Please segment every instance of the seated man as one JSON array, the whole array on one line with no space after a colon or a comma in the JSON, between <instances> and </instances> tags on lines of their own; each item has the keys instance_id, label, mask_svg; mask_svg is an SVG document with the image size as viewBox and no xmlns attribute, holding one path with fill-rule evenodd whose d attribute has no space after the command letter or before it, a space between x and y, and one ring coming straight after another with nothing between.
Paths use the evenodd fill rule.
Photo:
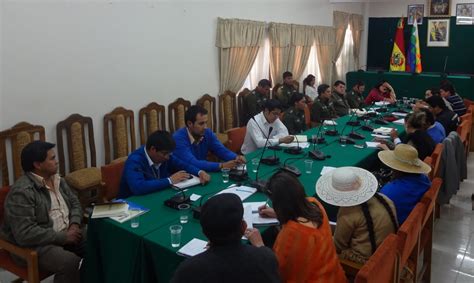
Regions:
<instances>
[{"instance_id":1,"label":"seated man","mask_svg":"<svg viewBox=\"0 0 474 283\"><path fill-rule=\"evenodd\" d=\"M393 170L392 180L383 186L380 192L392 200L395 206L399 225L401 226L415 206L421 199L424 194L431 186L431 182L426 174L431 171L431 167L419 159L417 150L412 146L405 144L398 144L393 151L389 150L383 150L378 153L378 157L382 162Z\"/></svg>"},{"instance_id":2,"label":"seated man","mask_svg":"<svg viewBox=\"0 0 474 283\"><path fill-rule=\"evenodd\" d=\"M267 79L263 79L259 81L259 82L257 87L244 98L246 117L245 124L254 116L261 112L263 110L265 103L269 98L269 95L271 86L271 82Z\"/></svg>"},{"instance_id":3,"label":"seated man","mask_svg":"<svg viewBox=\"0 0 474 283\"><path fill-rule=\"evenodd\" d=\"M361 108L365 107L365 103L364 102L365 98L363 97L363 93L365 90L365 85L363 81L358 81L353 87L351 91L347 93L346 97L349 105L351 109L357 108Z\"/></svg>"},{"instance_id":4,"label":"seated man","mask_svg":"<svg viewBox=\"0 0 474 283\"><path fill-rule=\"evenodd\" d=\"M347 101L345 91L345 83L339 80L334 83L332 96L331 97L331 101L335 110L337 115L340 116L344 116L348 114L349 112L350 107Z\"/></svg>"},{"instance_id":5,"label":"seated man","mask_svg":"<svg viewBox=\"0 0 474 283\"><path fill-rule=\"evenodd\" d=\"M207 126L208 117L206 108L195 105L189 108L185 114L185 119L186 127L181 128L172 135L177 144L174 153L177 157L202 170L209 171L218 171L223 168L234 168L236 165L245 163L246 161L244 157L236 154L228 149L218 140L216 136ZM215 162L207 161L208 152L211 152L225 162Z\"/></svg>"},{"instance_id":6,"label":"seated man","mask_svg":"<svg viewBox=\"0 0 474 283\"><path fill-rule=\"evenodd\" d=\"M292 94L296 92L297 91L294 86L293 83L293 76L291 72L287 71L283 73L283 84L277 91L277 95L276 99L280 100L281 106L283 111L290 107L290 101Z\"/></svg>"},{"instance_id":7,"label":"seated man","mask_svg":"<svg viewBox=\"0 0 474 283\"><path fill-rule=\"evenodd\" d=\"M465 114L467 110L463 100L455 91L455 90L452 84L448 82L444 82L440 87L439 92L441 97L442 97L447 100L453 111L459 116L461 116Z\"/></svg>"},{"instance_id":8,"label":"seated man","mask_svg":"<svg viewBox=\"0 0 474 283\"><path fill-rule=\"evenodd\" d=\"M299 134L304 131L305 131L307 127L305 119L305 115L304 110L306 106L306 99L304 95L300 93L294 93L291 98L291 107L286 110L283 117L283 123L287 128L289 133L293 135Z\"/></svg>"},{"instance_id":9,"label":"seated man","mask_svg":"<svg viewBox=\"0 0 474 283\"><path fill-rule=\"evenodd\" d=\"M80 203L77 197L68 186L64 179L57 174L58 165L54 149L54 144L41 141L34 141L23 148L21 155L21 164L25 174L14 183L5 201L4 224L2 228L2 233L6 239L18 246L33 249L38 253L38 265L40 270L55 273L54 282L80 282L80 264L85 252L85 233L81 228L82 212ZM12 256L13 260L20 265L27 265L22 259Z\"/></svg>"},{"instance_id":10,"label":"seated man","mask_svg":"<svg viewBox=\"0 0 474 283\"><path fill-rule=\"evenodd\" d=\"M452 131L456 131L458 126L460 122L459 116L454 112L449 110L446 105L443 99L439 96L434 95L425 100L429 106L430 111L432 112L438 122L442 124L445 130L446 136Z\"/></svg>"},{"instance_id":11,"label":"seated man","mask_svg":"<svg viewBox=\"0 0 474 283\"><path fill-rule=\"evenodd\" d=\"M279 119L279 115L281 114L282 106L278 100L270 99L266 103L263 111L251 119L247 124L247 130L241 150L243 154L247 154L265 146L268 137L268 146L273 146L282 143L291 143L295 137L289 135L286 127ZM270 132L270 127L273 130Z\"/></svg>"},{"instance_id":12,"label":"seated man","mask_svg":"<svg viewBox=\"0 0 474 283\"><path fill-rule=\"evenodd\" d=\"M330 100L331 94L330 86L326 84L322 84L318 86L318 98L314 102L311 109L311 119L312 123L316 124L320 124L325 120L330 120L338 117L334 109L333 104Z\"/></svg>"},{"instance_id":13,"label":"seated man","mask_svg":"<svg viewBox=\"0 0 474 283\"><path fill-rule=\"evenodd\" d=\"M195 167L188 163L183 161L172 155L172 151L175 149L176 145L170 133L160 130L151 134L147 140L146 146L142 146L130 154L125 163L120 185L119 198L126 198L132 195L142 195L158 191L164 189L189 178L189 173L200 177L201 184L208 182L210 177L206 172Z\"/></svg>"},{"instance_id":14,"label":"seated man","mask_svg":"<svg viewBox=\"0 0 474 283\"><path fill-rule=\"evenodd\" d=\"M241 239L247 227L246 223L243 219L243 208L242 203L239 197L233 194L224 193L212 197L203 205L200 220L202 231L209 241L209 248L204 252L188 259L181 263L170 282L280 282L277 259L271 249L264 246L260 247L256 247L242 243Z\"/></svg>"}]
</instances>

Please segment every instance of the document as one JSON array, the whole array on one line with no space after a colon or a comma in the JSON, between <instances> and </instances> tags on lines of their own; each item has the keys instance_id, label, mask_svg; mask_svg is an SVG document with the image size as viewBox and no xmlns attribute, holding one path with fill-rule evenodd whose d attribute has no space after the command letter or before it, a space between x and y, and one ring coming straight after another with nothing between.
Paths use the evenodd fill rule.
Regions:
<instances>
[{"instance_id":1,"label":"document","mask_svg":"<svg viewBox=\"0 0 474 283\"><path fill-rule=\"evenodd\" d=\"M235 194L240 197L241 200L243 201L250 196L256 192L257 190L258 189L246 186L240 186L232 185L226 189L223 190L216 194L227 193L231 193Z\"/></svg>"},{"instance_id":2,"label":"document","mask_svg":"<svg viewBox=\"0 0 474 283\"><path fill-rule=\"evenodd\" d=\"M388 127L380 127L378 128L373 130L374 135L375 134L384 135L390 135L390 134L393 129L394 128Z\"/></svg>"},{"instance_id":3,"label":"document","mask_svg":"<svg viewBox=\"0 0 474 283\"><path fill-rule=\"evenodd\" d=\"M373 142L367 141L365 142L367 147L370 148L378 148L378 144L379 146L380 142Z\"/></svg>"},{"instance_id":4,"label":"document","mask_svg":"<svg viewBox=\"0 0 474 283\"><path fill-rule=\"evenodd\" d=\"M123 223L133 218L141 215L149 211L149 209L132 202L127 200L118 199L117 201L126 202L128 206L128 209L125 214L124 214L117 216L113 216L109 218L120 223Z\"/></svg>"},{"instance_id":5,"label":"document","mask_svg":"<svg viewBox=\"0 0 474 283\"><path fill-rule=\"evenodd\" d=\"M192 175L191 174L192 178L188 179L172 185L175 188L180 189L184 189L193 186L201 184L200 183L200 181L199 177Z\"/></svg>"},{"instance_id":6,"label":"document","mask_svg":"<svg viewBox=\"0 0 474 283\"><path fill-rule=\"evenodd\" d=\"M176 254L187 257L191 257L199 254L207 250L207 242L196 238L194 238L178 250Z\"/></svg>"},{"instance_id":7,"label":"document","mask_svg":"<svg viewBox=\"0 0 474 283\"><path fill-rule=\"evenodd\" d=\"M404 125L405 121L405 120L406 119L402 118L394 121L392 122L399 125Z\"/></svg>"},{"instance_id":8,"label":"document","mask_svg":"<svg viewBox=\"0 0 474 283\"><path fill-rule=\"evenodd\" d=\"M95 219L96 218L102 218L116 216L120 216L127 215L127 213L129 205L124 201L115 201L117 202L113 202L104 204L97 204L94 206L91 218Z\"/></svg>"},{"instance_id":9,"label":"document","mask_svg":"<svg viewBox=\"0 0 474 283\"><path fill-rule=\"evenodd\" d=\"M404 117L408 115L408 113L396 112L392 112L392 115L400 117Z\"/></svg>"},{"instance_id":10,"label":"document","mask_svg":"<svg viewBox=\"0 0 474 283\"><path fill-rule=\"evenodd\" d=\"M287 144L283 143L279 144L280 147L284 147L287 148L292 147L296 147L298 146L302 148L306 148L310 147L310 144L307 142L302 142L296 143L298 142L294 142Z\"/></svg>"},{"instance_id":11,"label":"document","mask_svg":"<svg viewBox=\"0 0 474 283\"><path fill-rule=\"evenodd\" d=\"M337 122L336 122L332 120L324 120L323 125L334 126L332 125L337 126Z\"/></svg>"},{"instance_id":12,"label":"document","mask_svg":"<svg viewBox=\"0 0 474 283\"><path fill-rule=\"evenodd\" d=\"M307 142L307 136L305 135L293 135L293 136L295 139L295 141L298 140L298 142L302 143L303 142Z\"/></svg>"}]
</instances>

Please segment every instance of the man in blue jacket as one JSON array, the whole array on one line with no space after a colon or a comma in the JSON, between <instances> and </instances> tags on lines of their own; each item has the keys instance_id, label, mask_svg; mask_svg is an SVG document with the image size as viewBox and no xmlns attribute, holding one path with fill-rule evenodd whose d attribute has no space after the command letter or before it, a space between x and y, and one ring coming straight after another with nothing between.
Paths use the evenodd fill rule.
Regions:
<instances>
[{"instance_id":1,"label":"man in blue jacket","mask_svg":"<svg viewBox=\"0 0 474 283\"><path fill-rule=\"evenodd\" d=\"M176 145L170 133L166 131L156 131L148 137L146 145L139 148L129 155L125 164L120 186L119 198L126 198L132 195L142 195L158 191L164 189L189 178L189 174L199 176L202 185L210 180L210 176L206 172L195 167L187 163L172 155L172 151L175 149Z\"/></svg>"},{"instance_id":2,"label":"man in blue jacket","mask_svg":"<svg viewBox=\"0 0 474 283\"><path fill-rule=\"evenodd\" d=\"M216 136L207 126L208 117L207 110L202 107L196 105L190 107L185 114L186 127L184 127L175 132L173 136L176 143L175 155L182 160L186 160L190 164L202 170L209 171L218 171L223 168L234 168L236 165L245 163L246 161L244 157L236 154L228 149L218 140ZM209 151L225 162L212 162L206 160Z\"/></svg>"}]
</instances>

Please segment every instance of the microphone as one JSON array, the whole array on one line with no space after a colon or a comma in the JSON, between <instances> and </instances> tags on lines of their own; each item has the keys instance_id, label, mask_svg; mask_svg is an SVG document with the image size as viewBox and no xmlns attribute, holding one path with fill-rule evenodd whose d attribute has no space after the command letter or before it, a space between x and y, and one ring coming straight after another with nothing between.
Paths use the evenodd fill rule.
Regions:
<instances>
[{"instance_id":1,"label":"microphone","mask_svg":"<svg viewBox=\"0 0 474 283\"><path fill-rule=\"evenodd\" d=\"M174 187L178 192L170 198L165 200L164 203L164 205L174 209L179 209L178 206L182 204L187 204L191 202L190 197L186 196L184 192L185 189L177 188L179 187Z\"/></svg>"},{"instance_id":2,"label":"microphone","mask_svg":"<svg viewBox=\"0 0 474 283\"><path fill-rule=\"evenodd\" d=\"M350 134L349 132L349 137L353 139L364 139L366 138L362 135L354 131L354 126L359 126L361 122L357 121L351 121L354 116L355 116L356 112L354 110L349 120L344 127L344 128L341 134L342 135L346 126L349 125L353 126L352 127ZM352 144L352 140L348 139L350 138L345 137L345 143L347 143Z\"/></svg>"},{"instance_id":3,"label":"microphone","mask_svg":"<svg viewBox=\"0 0 474 283\"><path fill-rule=\"evenodd\" d=\"M295 166L287 165L285 164L290 160L296 160L304 158L304 155L303 157L293 158L289 158L284 161L283 165L280 169L280 170L288 172L293 174L297 177L301 176L301 171L297 168Z\"/></svg>"},{"instance_id":4,"label":"microphone","mask_svg":"<svg viewBox=\"0 0 474 283\"><path fill-rule=\"evenodd\" d=\"M297 135L294 135L295 140L296 138L297 145L298 146L294 147L295 146L288 148L284 150L285 153L294 154L292 155L300 154L302 152L302 148L299 145L299 141L297 137Z\"/></svg>"},{"instance_id":5,"label":"microphone","mask_svg":"<svg viewBox=\"0 0 474 283\"><path fill-rule=\"evenodd\" d=\"M267 146L268 141L271 133L273 131L273 127L270 126L269 131L267 136L265 133L259 125L255 118L253 116L252 119L256 124L258 128L259 128L266 140L262 153L259 164L257 168L257 171L260 164L261 163L263 163L269 165L276 165L279 163L279 159L276 155L275 149L276 151L277 149L273 146L267 147L273 149L273 157L269 157L263 158L263 154Z\"/></svg>"},{"instance_id":6,"label":"microphone","mask_svg":"<svg viewBox=\"0 0 474 283\"><path fill-rule=\"evenodd\" d=\"M326 130L325 133L326 135L331 136L337 136L338 134L337 128L336 127L336 123L334 119L335 118L331 118L332 124L334 129L332 130ZM324 124L324 121L323 122Z\"/></svg>"},{"instance_id":7,"label":"microphone","mask_svg":"<svg viewBox=\"0 0 474 283\"><path fill-rule=\"evenodd\" d=\"M237 166L237 168L236 168L232 168L229 173L229 178L235 181L240 182L246 180L248 177L248 172L247 174L246 166L243 164ZM238 167L239 166L242 168L238 168Z\"/></svg>"},{"instance_id":8,"label":"microphone","mask_svg":"<svg viewBox=\"0 0 474 283\"><path fill-rule=\"evenodd\" d=\"M265 144L262 151L260 158L260 161L257 167L255 178L255 181L254 181L250 183L252 187L255 187L258 191L263 192L265 191L266 183L268 183L264 180L259 180L258 177L259 170L261 163L263 163L271 165L275 165L279 163L279 158L274 156L272 157L263 158L264 153L267 147L267 145L270 135L274 128L270 126L268 135L266 138ZM267 163L265 162L271 162L271 164ZM255 119L254 120L256 123Z\"/></svg>"},{"instance_id":9,"label":"microphone","mask_svg":"<svg viewBox=\"0 0 474 283\"><path fill-rule=\"evenodd\" d=\"M320 150L318 150L317 151L316 146L318 143L318 138L312 140L313 142L313 150L309 151L308 154L309 157L315 160L325 160L326 158L325 154Z\"/></svg>"},{"instance_id":10,"label":"microphone","mask_svg":"<svg viewBox=\"0 0 474 283\"><path fill-rule=\"evenodd\" d=\"M323 127L324 120L322 120L318 128L318 130L316 134L316 138L312 138L313 145L314 144L320 144L325 143L325 138L322 136L321 131L322 125Z\"/></svg>"}]
</instances>

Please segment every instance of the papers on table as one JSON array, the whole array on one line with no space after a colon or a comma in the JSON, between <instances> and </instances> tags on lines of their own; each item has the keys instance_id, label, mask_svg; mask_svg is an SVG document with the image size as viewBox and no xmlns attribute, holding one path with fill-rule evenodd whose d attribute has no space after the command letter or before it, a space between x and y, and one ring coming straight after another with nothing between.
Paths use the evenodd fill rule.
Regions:
<instances>
[{"instance_id":1,"label":"papers on table","mask_svg":"<svg viewBox=\"0 0 474 283\"><path fill-rule=\"evenodd\" d=\"M191 257L199 254L207 250L207 242L196 238L194 238L178 250L176 254L187 257Z\"/></svg>"},{"instance_id":2,"label":"papers on table","mask_svg":"<svg viewBox=\"0 0 474 283\"><path fill-rule=\"evenodd\" d=\"M332 125L337 126L337 122L336 122L332 120L324 120L323 125L324 125L334 126Z\"/></svg>"},{"instance_id":3,"label":"papers on table","mask_svg":"<svg viewBox=\"0 0 474 283\"><path fill-rule=\"evenodd\" d=\"M366 141L366 146L369 148L378 148L378 145L381 143L379 142L372 142Z\"/></svg>"},{"instance_id":4,"label":"papers on table","mask_svg":"<svg viewBox=\"0 0 474 283\"><path fill-rule=\"evenodd\" d=\"M195 194L193 193L190 197L191 202L192 201L195 201L201 198L201 195Z\"/></svg>"},{"instance_id":5,"label":"papers on table","mask_svg":"<svg viewBox=\"0 0 474 283\"><path fill-rule=\"evenodd\" d=\"M335 169L336 169L336 167L326 166L324 166L321 171L321 175L323 175Z\"/></svg>"},{"instance_id":6,"label":"papers on table","mask_svg":"<svg viewBox=\"0 0 474 283\"><path fill-rule=\"evenodd\" d=\"M394 121L392 122L399 125L404 125L405 121L405 120L406 119L402 118Z\"/></svg>"},{"instance_id":7,"label":"papers on table","mask_svg":"<svg viewBox=\"0 0 474 283\"><path fill-rule=\"evenodd\" d=\"M294 139L295 137L295 142L297 139L299 143L305 142L309 141L308 140L306 135L293 135Z\"/></svg>"},{"instance_id":8,"label":"papers on table","mask_svg":"<svg viewBox=\"0 0 474 283\"><path fill-rule=\"evenodd\" d=\"M172 185L175 188L179 189L183 189L200 184L200 179L196 176L192 175L191 174L192 178L188 179Z\"/></svg>"},{"instance_id":9,"label":"papers on table","mask_svg":"<svg viewBox=\"0 0 474 283\"><path fill-rule=\"evenodd\" d=\"M310 147L310 144L307 142L302 142L296 143L298 142L291 142L293 143L285 144L283 143L279 144L279 146L287 148L292 147L296 147L298 146L302 148L306 148Z\"/></svg>"},{"instance_id":10,"label":"papers on table","mask_svg":"<svg viewBox=\"0 0 474 283\"><path fill-rule=\"evenodd\" d=\"M111 217L110 218L120 223L123 223L133 218L143 214L149 211L149 209L141 206L133 202L120 199L116 201L126 202L128 206L128 211L123 215Z\"/></svg>"},{"instance_id":11,"label":"papers on table","mask_svg":"<svg viewBox=\"0 0 474 283\"><path fill-rule=\"evenodd\" d=\"M241 200L243 201L250 196L256 192L257 190L258 189L246 186L238 186L232 185L232 186L228 188L223 190L216 194L227 193L231 193L235 194L240 197Z\"/></svg>"},{"instance_id":12,"label":"papers on table","mask_svg":"<svg viewBox=\"0 0 474 283\"><path fill-rule=\"evenodd\" d=\"M117 216L126 216L128 211L129 206L127 202L123 201L115 201L117 202L113 202L104 204L97 204L94 206L91 218L101 218Z\"/></svg>"},{"instance_id":13,"label":"papers on table","mask_svg":"<svg viewBox=\"0 0 474 283\"><path fill-rule=\"evenodd\" d=\"M255 226L262 225L278 225L279 223L278 219L274 218L261 217L258 212L258 207L265 205L265 202L250 202L246 203L243 203L244 207L244 219L247 223L248 228L253 228L254 224Z\"/></svg>"},{"instance_id":14,"label":"papers on table","mask_svg":"<svg viewBox=\"0 0 474 283\"><path fill-rule=\"evenodd\" d=\"M375 134L384 135L390 135L390 134L393 129L394 128L388 127L380 127L373 130L374 135Z\"/></svg>"},{"instance_id":15,"label":"papers on table","mask_svg":"<svg viewBox=\"0 0 474 283\"><path fill-rule=\"evenodd\" d=\"M377 106L380 106L389 105L390 103L386 101L377 101L379 102L375 102L376 107Z\"/></svg>"},{"instance_id":16,"label":"papers on table","mask_svg":"<svg viewBox=\"0 0 474 283\"><path fill-rule=\"evenodd\" d=\"M404 117L408 115L408 113L396 112L392 112L392 115L399 116L400 117Z\"/></svg>"},{"instance_id":17,"label":"papers on table","mask_svg":"<svg viewBox=\"0 0 474 283\"><path fill-rule=\"evenodd\" d=\"M372 134L370 135L377 138L386 139L390 139L391 137L389 136L377 134Z\"/></svg>"}]
</instances>

